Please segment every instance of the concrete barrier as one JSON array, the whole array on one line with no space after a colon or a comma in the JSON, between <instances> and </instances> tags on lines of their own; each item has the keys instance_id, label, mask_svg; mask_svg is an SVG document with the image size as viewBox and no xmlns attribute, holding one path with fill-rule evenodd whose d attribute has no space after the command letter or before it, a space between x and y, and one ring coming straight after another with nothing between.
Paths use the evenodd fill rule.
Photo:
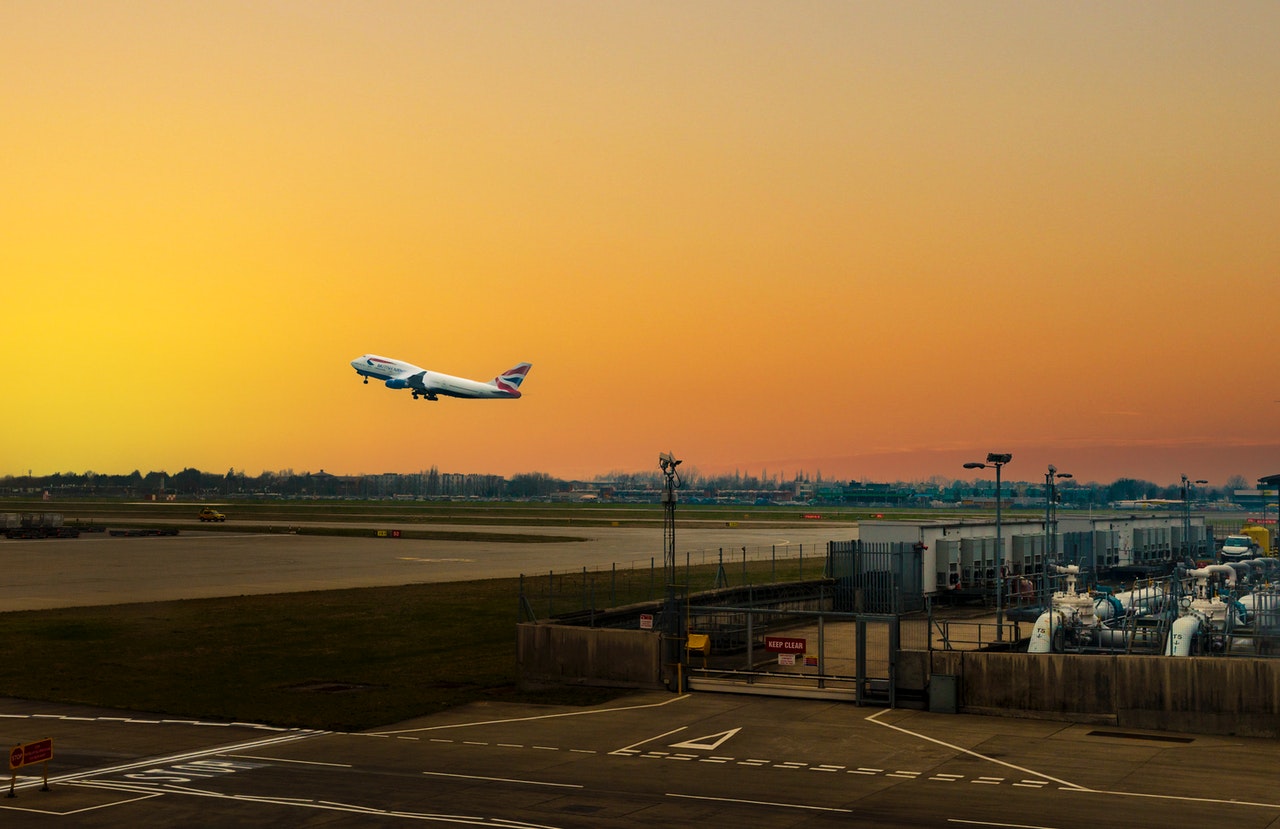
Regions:
<instances>
[{"instance_id":1,"label":"concrete barrier","mask_svg":"<svg viewBox=\"0 0 1280 829\"><path fill-rule=\"evenodd\" d=\"M592 628L550 624L522 623L517 626L517 676L521 688L573 685L648 689L664 688L661 666L661 636L657 631Z\"/></svg>"},{"instance_id":2,"label":"concrete barrier","mask_svg":"<svg viewBox=\"0 0 1280 829\"><path fill-rule=\"evenodd\" d=\"M1183 658L1148 656L1052 654L1030 657L1021 653L933 652L931 663L932 673L958 677L960 713L1022 716L1113 725L1122 727L1243 736L1280 737L1280 660L1223 658Z\"/></svg>"}]
</instances>

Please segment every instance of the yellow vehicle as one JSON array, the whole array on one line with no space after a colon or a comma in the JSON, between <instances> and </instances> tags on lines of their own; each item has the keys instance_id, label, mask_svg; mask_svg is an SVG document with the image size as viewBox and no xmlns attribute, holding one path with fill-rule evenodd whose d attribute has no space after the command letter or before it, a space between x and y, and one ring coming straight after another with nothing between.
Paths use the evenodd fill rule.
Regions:
<instances>
[{"instance_id":1,"label":"yellow vehicle","mask_svg":"<svg viewBox=\"0 0 1280 829\"><path fill-rule=\"evenodd\" d=\"M1258 555L1267 555L1271 548L1271 541L1269 529L1259 525L1247 524L1241 529L1240 534L1251 538L1254 542L1258 550Z\"/></svg>"},{"instance_id":2,"label":"yellow vehicle","mask_svg":"<svg viewBox=\"0 0 1280 829\"><path fill-rule=\"evenodd\" d=\"M200 511L199 516L200 521L211 521L222 522L226 520L226 516L222 513L210 507L205 507Z\"/></svg>"}]
</instances>

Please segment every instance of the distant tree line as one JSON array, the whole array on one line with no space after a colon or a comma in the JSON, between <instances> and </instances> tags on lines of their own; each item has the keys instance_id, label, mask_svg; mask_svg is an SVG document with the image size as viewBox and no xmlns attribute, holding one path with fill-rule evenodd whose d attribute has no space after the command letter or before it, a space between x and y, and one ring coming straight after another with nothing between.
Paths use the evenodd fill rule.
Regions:
<instances>
[{"instance_id":1,"label":"distant tree line","mask_svg":"<svg viewBox=\"0 0 1280 829\"><path fill-rule=\"evenodd\" d=\"M355 499L463 497L525 499L546 498L583 489L615 493L659 492L665 483L661 471L628 472L614 471L586 481L569 481L538 472L516 474L510 477L482 474L442 473L434 466L428 470L410 474L335 475L324 472L265 471L255 476L233 468L221 474L186 467L173 475L163 470L116 475L91 472L0 477L0 494L14 495L47 492L59 495L112 497L220 497L351 498ZM856 482L824 481L820 472L813 476L803 473L785 479L766 471L757 475L740 473L706 476L691 468L680 470L684 489L710 496L783 493L802 500L817 497L837 499L842 487L860 485ZM1181 500L1181 484L1161 485L1140 479L1122 478L1107 484L1062 479L1057 485L1063 501L1080 505L1156 499ZM973 497L994 497L994 480L979 477L967 482L936 475L926 481L900 482L884 485L924 501L958 502ZM1221 486L1199 485L1193 494L1196 501L1229 500L1235 490L1253 488L1242 475L1233 475ZM1043 482L1005 481L1004 497L1042 497Z\"/></svg>"}]
</instances>

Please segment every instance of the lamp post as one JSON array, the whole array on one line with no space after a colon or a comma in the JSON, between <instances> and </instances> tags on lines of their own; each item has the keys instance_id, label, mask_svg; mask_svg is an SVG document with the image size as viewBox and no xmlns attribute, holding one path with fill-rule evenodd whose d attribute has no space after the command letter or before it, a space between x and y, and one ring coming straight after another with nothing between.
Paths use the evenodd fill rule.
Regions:
<instances>
[{"instance_id":1,"label":"lamp post","mask_svg":"<svg viewBox=\"0 0 1280 829\"><path fill-rule=\"evenodd\" d=\"M666 599L660 627L665 641L662 646L664 650L663 661L673 666L675 671L675 686L678 692L684 692L683 666L684 662L682 641L681 616L676 597L676 532L675 517L677 501L677 490L683 484L676 468L683 462L669 453L660 453L660 464L665 480L665 485L662 497L664 512L664 573L666 584Z\"/></svg>"},{"instance_id":2,"label":"lamp post","mask_svg":"<svg viewBox=\"0 0 1280 829\"><path fill-rule=\"evenodd\" d=\"M1073 477L1072 473L1058 472L1055 466L1050 464L1046 473L1045 495L1046 499L1045 514L1045 534L1044 559L1041 571L1041 588L1042 600L1047 611L1051 595L1050 587L1052 583L1048 571L1049 566L1056 563L1056 529L1057 479L1068 479Z\"/></svg>"},{"instance_id":3,"label":"lamp post","mask_svg":"<svg viewBox=\"0 0 1280 829\"><path fill-rule=\"evenodd\" d=\"M1200 479L1192 481L1184 473L1181 477L1181 491L1184 504L1184 553L1191 559L1191 504L1194 485L1199 484L1208 484L1207 480Z\"/></svg>"},{"instance_id":4,"label":"lamp post","mask_svg":"<svg viewBox=\"0 0 1280 829\"><path fill-rule=\"evenodd\" d=\"M973 462L964 464L965 469L984 469L991 465L996 470L996 530L997 564L996 570L997 582L997 641L1003 641L1003 615L1004 571L1004 551L1002 539L1001 484L1001 472L1003 465L1011 461L1011 453L988 453L986 462Z\"/></svg>"}]
</instances>

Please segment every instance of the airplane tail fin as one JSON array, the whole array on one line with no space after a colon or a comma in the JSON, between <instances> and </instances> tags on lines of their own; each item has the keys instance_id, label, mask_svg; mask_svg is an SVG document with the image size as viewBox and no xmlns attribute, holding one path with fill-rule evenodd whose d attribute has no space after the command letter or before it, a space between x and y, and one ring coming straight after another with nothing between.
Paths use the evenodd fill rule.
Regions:
<instances>
[{"instance_id":1,"label":"airplane tail fin","mask_svg":"<svg viewBox=\"0 0 1280 829\"><path fill-rule=\"evenodd\" d=\"M531 363L521 363L498 376L491 382L498 388L514 397L521 397L519 388L531 368Z\"/></svg>"}]
</instances>

